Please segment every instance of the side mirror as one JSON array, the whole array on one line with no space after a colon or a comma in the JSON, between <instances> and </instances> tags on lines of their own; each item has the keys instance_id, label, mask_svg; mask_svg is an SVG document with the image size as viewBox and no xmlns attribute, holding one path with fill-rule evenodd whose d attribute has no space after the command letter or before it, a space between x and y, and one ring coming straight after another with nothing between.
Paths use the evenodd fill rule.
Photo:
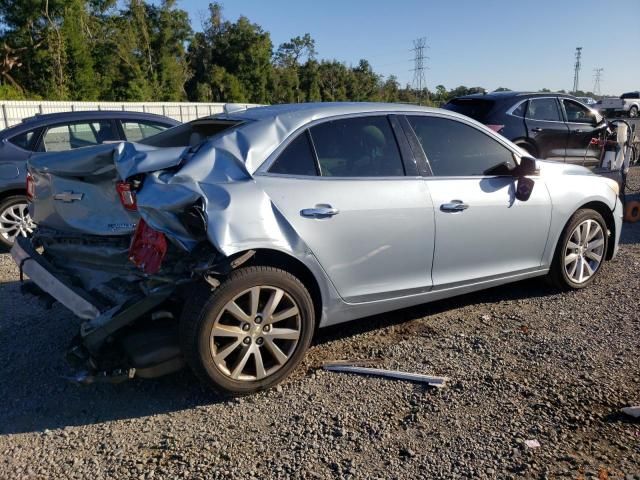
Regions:
<instances>
[{"instance_id":1,"label":"side mirror","mask_svg":"<svg viewBox=\"0 0 640 480\"><path fill-rule=\"evenodd\" d=\"M515 197L521 201L527 201L531 196L535 183L531 178L527 178L527 176L539 174L536 161L533 157L522 156L519 164L514 171L514 175L518 177L515 186Z\"/></svg>"}]
</instances>

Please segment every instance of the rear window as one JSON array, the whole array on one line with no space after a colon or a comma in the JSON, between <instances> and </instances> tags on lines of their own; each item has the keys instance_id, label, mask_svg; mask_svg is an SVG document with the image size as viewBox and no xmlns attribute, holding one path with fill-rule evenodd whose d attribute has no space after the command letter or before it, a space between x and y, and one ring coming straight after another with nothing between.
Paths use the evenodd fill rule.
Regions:
<instances>
[{"instance_id":1,"label":"rear window","mask_svg":"<svg viewBox=\"0 0 640 480\"><path fill-rule=\"evenodd\" d=\"M222 120L212 119L201 119L173 127L155 135L142 139L137 142L147 145L166 148L171 147L184 147L195 146L212 137L222 132L242 124L241 121Z\"/></svg>"},{"instance_id":2,"label":"rear window","mask_svg":"<svg viewBox=\"0 0 640 480\"><path fill-rule=\"evenodd\" d=\"M624 99L636 99L640 98L640 92L628 92L630 93L625 93L619 98Z\"/></svg>"},{"instance_id":3,"label":"rear window","mask_svg":"<svg viewBox=\"0 0 640 480\"><path fill-rule=\"evenodd\" d=\"M31 145L35 134L35 130L34 130L19 134L13 137L9 138L10 142L15 145L26 150L30 150Z\"/></svg>"},{"instance_id":4,"label":"rear window","mask_svg":"<svg viewBox=\"0 0 640 480\"><path fill-rule=\"evenodd\" d=\"M494 107L495 101L487 99L464 99L454 99L447 103L443 108L465 115L480 122L484 122L487 116Z\"/></svg>"}]
</instances>

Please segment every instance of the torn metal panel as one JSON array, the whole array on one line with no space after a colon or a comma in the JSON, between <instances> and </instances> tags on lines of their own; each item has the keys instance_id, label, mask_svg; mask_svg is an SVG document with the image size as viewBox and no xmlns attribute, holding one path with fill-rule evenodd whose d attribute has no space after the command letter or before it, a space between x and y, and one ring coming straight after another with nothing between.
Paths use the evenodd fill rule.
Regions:
<instances>
[{"instance_id":1,"label":"torn metal panel","mask_svg":"<svg viewBox=\"0 0 640 480\"><path fill-rule=\"evenodd\" d=\"M323 367L325 370L330 371L352 373L390 378L414 382L425 383L430 386L437 388L443 388L448 380L448 377L443 377L404 372L400 371L375 368L361 367L349 365L332 365L330 364Z\"/></svg>"}]
</instances>

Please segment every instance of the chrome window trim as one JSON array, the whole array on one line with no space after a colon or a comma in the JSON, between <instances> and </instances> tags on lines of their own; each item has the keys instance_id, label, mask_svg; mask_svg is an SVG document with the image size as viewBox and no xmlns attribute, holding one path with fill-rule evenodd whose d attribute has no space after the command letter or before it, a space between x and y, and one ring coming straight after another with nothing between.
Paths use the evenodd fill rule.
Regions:
<instances>
[{"instance_id":1,"label":"chrome window trim","mask_svg":"<svg viewBox=\"0 0 640 480\"><path fill-rule=\"evenodd\" d=\"M284 149L300 134L314 126L323 123L339 119L364 117L369 116L378 116L401 115L406 117L411 116L425 116L442 118L459 122L473 128L497 142L513 154L518 162L523 154L505 138L484 125L469 118L461 118L456 115L451 115L447 111L429 112L399 110L390 112L371 112L342 114L315 120L304 125L292 132L267 158L254 172L253 176L269 176L299 179L354 180L387 180L432 178L435 176L402 176L380 177L324 177L320 175L308 176L272 173L268 171L272 164ZM478 178L481 176L472 176L469 178ZM449 178L464 178L455 176Z\"/></svg>"}]
</instances>

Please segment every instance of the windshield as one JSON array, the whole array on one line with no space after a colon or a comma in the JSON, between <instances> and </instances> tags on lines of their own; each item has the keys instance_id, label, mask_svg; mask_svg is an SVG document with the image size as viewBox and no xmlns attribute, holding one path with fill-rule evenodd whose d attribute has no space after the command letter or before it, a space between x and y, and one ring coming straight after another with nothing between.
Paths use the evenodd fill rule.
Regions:
<instances>
[{"instance_id":1,"label":"windshield","mask_svg":"<svg viewBox=\"0 0 640 480\"><path fill-rule=\"evenodd\" d=\"M442 107L445 109L450 110L467 116L484 123L488 114L493 108L495 101L487 99L480 99L461 98L452 100Z\"/></svg>"}]
</instances>

